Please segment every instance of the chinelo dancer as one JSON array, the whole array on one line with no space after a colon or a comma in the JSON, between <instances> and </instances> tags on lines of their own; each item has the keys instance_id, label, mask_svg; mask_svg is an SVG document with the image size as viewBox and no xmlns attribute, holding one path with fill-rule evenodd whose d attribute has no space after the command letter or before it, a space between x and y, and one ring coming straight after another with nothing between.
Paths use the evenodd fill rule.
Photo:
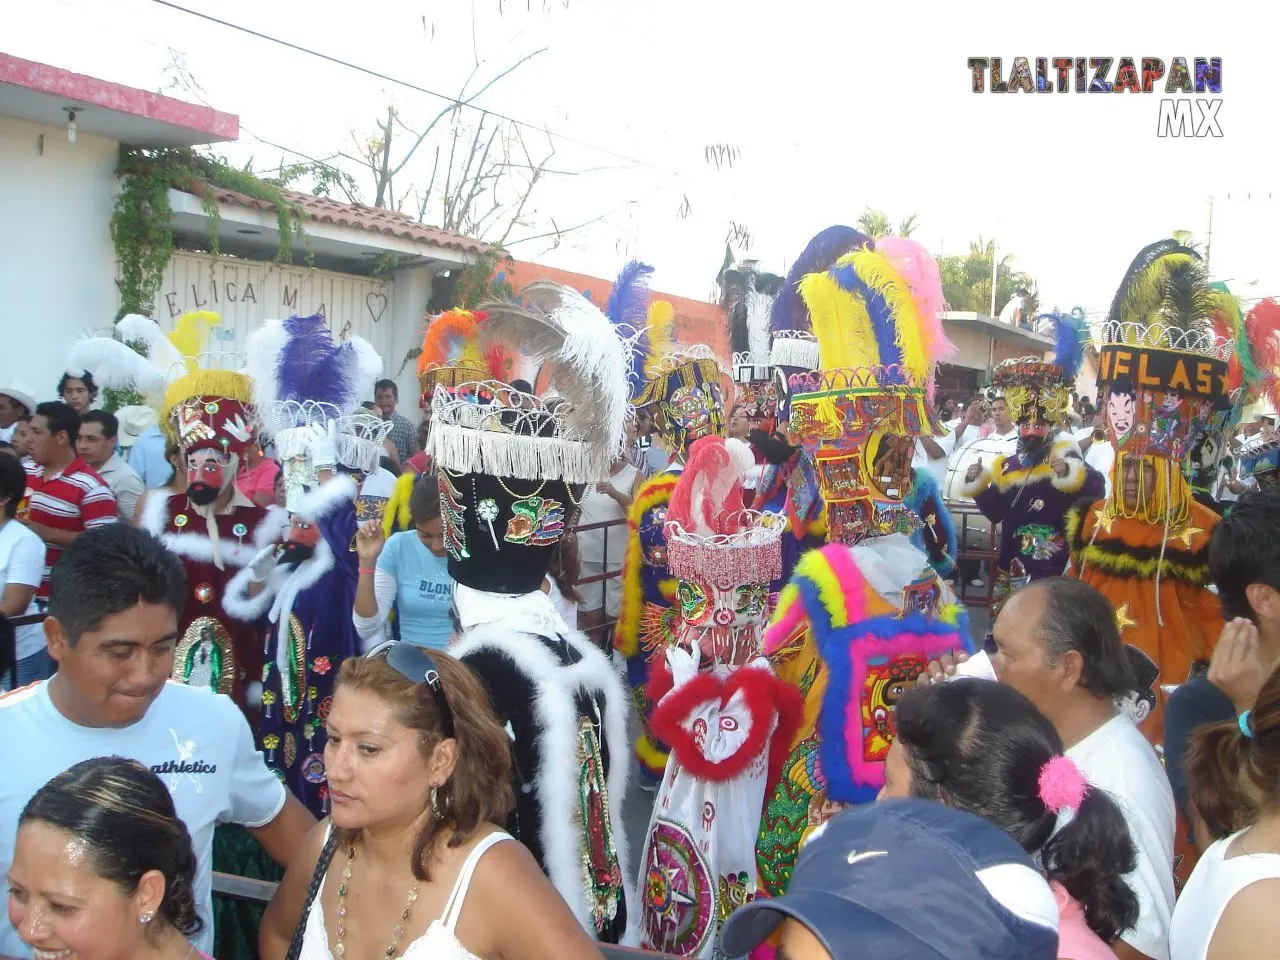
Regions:
<instances>
[{"instance_id":1,"label":"chinelo dancer","mask_svg":"<svg viewBox=\"0 0 1280 960\"><path fill-rule=\"evenodd\" d=\"M604 480L624 444L628 412L626 348L605 316L572 288L537 281L522 289L520 304L488 303L482 340L523 347L548 376L559 401L551 410L541 399L492 382L450 392L441 385L433 394L429 454L439 482L445 545L459 631L452 653L479 675L512 742L515 809L507 828L531 850L584 928L602 942L634 941L637 918L622 811L630 765L627 728L629 706L624 685L609 659L580 632L567 626L542 586L562 536L573 524L588 483Z\"/></svg>"},{"instance_id":2,"label":"chinelo dancer","mask_svg":"<svg viewBox=\"0 0 1280 960\"><path fill-rule=\"evenodd\" d=\"M605 309L619 336L631 347L628 382L634 408L653 410L655 423L672 453L669 465L636 489L628 515L628 541L623 563L621 608L615 631L615 646L627 661L629 682L644 726L635 746L643 786L653 788L661 778L666 764L666 748L648 730L647 719L652 705L644 690L652 664L676 639L676 579L669 570L665 525L667 508L692 444L703 437L723 434L724 425L720 364L705 346L682 347L669 342L674 309L666 301L649 302L650 267L634 261L623 267Z\"/></svg>"},{"instance_id":3,"label":"chinelo dancer","mask_svg":"<svg viewBox=\"0 0 1280 960\"><path fill-rule=\"evenodd\" d=\"M1195 251L1170 238L1142 249L1127 270L1106 319L1095 326L1092 337L1099 352L1099 407L1116 454L1109 497L1078 505L1068 517L1071 574L1099 589L1112 602L1122 641L1138 648L1159 668L1157 706L1142 724L1143 733L1156 744L1162 741L1164 693L1160 685L1184 683L1194 662L1208 660L1224 623L1216 594L1209 589L1208 543L1219 516L1193 498L1183 467L1196 439L1230 403L1228 392L1232 340L1215 332L1214 317L1240 311L1233 297L1210 286L1205 263Z\"/></svg>"},{"instance_id":4,"label":"chinelo dancer","mask_svg":"<svg viewBox=\"0 0 1280 960\"><path fill-rule=\"evenodd\" d=\"M821 350L821 369L790 379L790 430L814 465L826 514L828 546L803 555L765 634L764 651L779 677L801 692L805 708L780 773L766 794L756 851L761 894L775 897L785 890L801 841L843 805L872 801L883 781L883 763L893 736L892 712L898 697L940 652L968 648L967 619L924 551L912 543L924 524L910 504L916 476L911 463L915 437L935 431L926 399L936 356L948 349L938 316L916 307L928 292L915 289L884 255L866 246L840 257L829 269L809 274L798 284Z\"/></svg>"},{"instance_id":5,"label":"chinelo dancer","mask_svg":"<svg viewBox=\"0 0 1280 960\"><path fill-rule=\"evenodd\" d=\"M694 443L665 515L669 567L678 580L676 640L655 663L648 690L655 704L650 720L654 732L672 749L653 809L640 869L642 946L668 955L712 957L719 926L730 912L756 896L754 845L771 769L775 776L799 721L802 703L799 691L775 677L761 650L762 633L771 609L770 583L780 574L785 517L743 508L744 477L754 463L749 447L739 440L705 437Z\"/></svg>"},{"instance_id":6,"label":"chinelo dancer","mask_svg":"<svg viewBox=\"0 0 1280 960\"><path fill-rule=\"evenodd\" d=\"M992 621L1013 589L1032 580L1063 574L1069 555L1065 531L1068 510L1080 499L1098 500L1106 486L1102 474L1085 463L1070 435L1056 435L1056 424L1070 406L1070 396L1083 356L1086 333L1071 317L1047 313L1036 320L1049 319L1054 323L1056 346L1052 361L1031 357L1002 361L992 372L992 389L1003 399L1018 430L1018 447L1011 456L999 456L986 467L979 461L970 466L961 493L972 498L987 519L1000 524L1001 536L993 594Z\"/></svg>"},{"instance_id":7,"label":"chinelo dancer","mask_svg":"<svg viewBox=\"0 0 1280 960\"><path fill-rule=\"evenodd\" d=\"M167 436L179 446L187 466L187 491L169 496L148 496L138 522L181 558L187 574L188 598L178 624L181 631L173 678L229 694L243 707L258 707L264 656L261 632L255 623L237 618L224 604L228 582L267 544L276 540L288 519L282 510L257 506L240 493L235 484L240 457L254 437L253 381L239 369L244 358L230 353L203 353L208 327L219 323L217 315L203 312L181 316L167 338L153 321L137 316L122 318L116 332L125 340L145 342L148 352L145 358L120 340L99 337L81 342L73 353L94 355L82 365L92 369L104 385L131 385L160 399Z\"/></svg>"},{"instance_id":8,"label":"chinelo dancer","mask_svg":"<svg viewBox=\"0 0 1280 960\"><path fill-rule=\"evenodd\" d=\"M785 584L803 552L822 545L825 532L825 518L814 465L789 432L790 380L795 375L816 371L819 367L819 350L808 309L797 288L803 276L827 269L840 257L856 249L875 246L869 237L848 226L830 226L813 237L796 259L770 309L770 366L774 375L777 410L775 428L771 434L752 434L752 440L768 461L752 504L761 510L786 513L789 528L783 539L783 567L778 590Z\"/></svg>"},{"instance_id":9,"label":"chinelo dancer","mask_svg":"<svg viewBox=\"0 0 1280 960\"><path fill-rule=\"evenodd\" d=\"M393 477L379 465L390 423L360 408L361 399L371 396L384 364L370 344L358 336L336 345L323 316L268 320L247 342L248 368L254 377L255 401L263 435L272 438L284 466L291 522L277 541L267 546L229 582L224 605L240 619L268 621L259 744L268 764L318 818L328 813L324 763L325 722L338 669L346 658L362 654L366 647L351 616L357 587L359 559L353 547L360 514L381 518Z\"/></svg>"}]
</instances>

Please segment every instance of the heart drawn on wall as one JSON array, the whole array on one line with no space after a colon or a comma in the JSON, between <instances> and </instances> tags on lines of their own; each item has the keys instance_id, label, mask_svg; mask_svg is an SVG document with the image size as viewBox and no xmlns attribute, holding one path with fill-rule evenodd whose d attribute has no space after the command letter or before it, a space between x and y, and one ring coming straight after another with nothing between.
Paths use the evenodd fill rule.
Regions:
<instances>
[{"instance_id":1,"label":"heart drawn on wall","mask_svg":"<svg viewBox=\"0 0 1280 960\"><path fill-rule=\"evenodd\" d=\"M374 322L378 322L383 314L384 314L388 304L388 297L382 293L371 293L367 294L365 300L366 306Z\"/></svg>"}]
</instances>

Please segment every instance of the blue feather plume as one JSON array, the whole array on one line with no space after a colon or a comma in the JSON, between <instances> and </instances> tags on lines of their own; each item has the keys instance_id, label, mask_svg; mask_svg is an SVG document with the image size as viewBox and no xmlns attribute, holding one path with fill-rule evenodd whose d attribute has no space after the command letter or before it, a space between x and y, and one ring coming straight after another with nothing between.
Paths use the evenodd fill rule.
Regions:
<instances>
[{"instance_id":1,"label":"blue feather plume","mask_svg":"<svg viewBox=\"0 0 1280 960\"><path fill-rule=\"evenodd\" d=\"M629 377L633 395L644 382L644 368L651 349L647 323L650 292L650 278L655 269L634 259L624 266L616 279L608 299L605 310L619 337L628 342L630 348L629 363Z\"/></svg>"},{"instance_id":2,"label":"blue feather plume","mask_svg":"<svg viewBox=\"0 0 1280 960\"><path fill-rule=\"evenodd\" d=\"M1085 347L1085 333L1083 323L1074 315L1064 315L1056 311L1037 316L1035 320L1048 319L1053 320L1055 333L1055 348L1053 363L1061 367L1066 378L1074 380L1083 362Z\"/></svg>"},{"instance_id":3,"label":"blue feather plume","mask_svg":"<svg viewBox=\"0 0 1280 960\"><path fill-rule=\"evenodd\" d=\"M287 338L278 359L278 400L302 403L308 401L328 403L340 409L350 407L355 389L356 353L351 344L335 345L324 317L320 315L306 317L292 317L284 321Z\"/></svg>"},{"instance_id":4,"label":"blue feather plume","mask_svg":"<svg viewBox=\"0 0 1280 960\"><path fill-rule=\"evenodd\" d=\"M791 268L771 308L770 329L775 334L782 330L812 332L807 309L797 289L798 282L806 275L827 270L843 255L864 246L874 250L874 240L848 226L833 226L825 229L812 238Z\"/></svg>"},{"instance_id":5,"label":"blue feather plume","mask_svg":"<svg viewBox=\"0 0 1280 960\"><path fill-rule=\"evenodd\" d=\"M900 368L898 374L878 375L878 381L883 385L905 382L905 372L900 369L903 360L901 350L897 342L897 327L895 317L884 297L869 287L862 279L850 263L830 270L830 275L843 289L862 300L867 310L880 359L880 366Z\"/></svg>"}]
</instances>

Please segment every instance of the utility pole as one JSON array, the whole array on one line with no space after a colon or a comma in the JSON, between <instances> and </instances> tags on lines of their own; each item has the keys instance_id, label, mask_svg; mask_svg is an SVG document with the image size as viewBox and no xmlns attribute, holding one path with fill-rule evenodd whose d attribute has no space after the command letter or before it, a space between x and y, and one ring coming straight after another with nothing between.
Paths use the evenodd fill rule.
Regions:
<instances>
[{"instance_id":1,"label":"utility pole","mask_svg":"<svg viewBox=\"0 0 1280 960\"><path fill-rule=\"evenodd\" d=\"M1205 259L1206 268L1209 268L1211 257L1212 226L1214 199L1211 195L1208 202L1209 206L1208 225L1206 246Z\"/></svg>"},{"instance_id":2,"label":"utility pole","mask_svg":"<svg viewBox=\"0 0 1280 960\"><path fill-rule=\"evenodd\" d=\"M998 242L993 239L992 243L993 257L992 280L992 285L989 316L993 319L997 318L996 309L997 277L998 263Z\"/></svg>"}]
</instances>

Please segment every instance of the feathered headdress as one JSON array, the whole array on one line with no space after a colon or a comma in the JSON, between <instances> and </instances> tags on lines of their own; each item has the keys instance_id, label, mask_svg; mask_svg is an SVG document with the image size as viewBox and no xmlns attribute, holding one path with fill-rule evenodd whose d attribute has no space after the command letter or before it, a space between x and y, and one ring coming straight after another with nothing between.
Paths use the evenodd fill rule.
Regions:
<instances>
[{"instance_id":1,"label":"feathered headdress","mask_svg":"<svg viewBox=\"0 0 1280 960\"><path fill-rule=\"evenodd\" d=\"M1067 316L1057 311L1038 315L1035 322L1046 321L1052 324L1054 335L1054 352L1051 360L1030 356L1002 361L992 370L991 383L992 393L1005 399L1012 421L1020 421L1027 412L1027 404L1033 401L1048 422L1053 422L1070 408L1071 392L1082 364L1088 335L1083 326L1082 313L1078 309Z\"/></svg>"},{"instance_id":2,"label":"feathered headdress","mask_svg":"<svg viewBox=\"0 0 1280 960\"><path fill-rule=\"evenodd\" d=\"M615 280L606 305L605 314L613 325L617 336L629 347L630 357L628 380L632 399L638 397L646 381L645 367L653 361L654 347L649 338L650 294L650 280L655 268L633 259L625 265Z\"/></svg>"},{"instance_id":3,"label":"feathered headdress","mask_svg":"<svg viewBox=\"0 0 1280 960\"><path fill-rule=\"evenodd\" d=\"M628 404L628 363L625 346L606 316L575 290L559 284L538 280L521 290L521 303L495 302L483 306L488 316L481 329L484 344L497 343L520 348L550 376L550 385L564 401L551 414L536 397L516 398L511 390L497 390L498 403L475 405L438 389L432 399L433 425L428 443L437 464L449 470L532 480L548 478L583 484L605 478L624 441Z\"/></svg>"},{"instance_id":4,"label":"feathered headdress","mask_svg":"<svg viewBox=\"0 0 1280 960\"><path fill-rule=\"evenodd\" d=\"M770 313L770 328L773 339L770 362L773 367L789 367L805 370L816 369L819 361L808 310L799 289L800 282L805 276L826 270L841 257L854 250L864 247L874 249L876 243L870 238L848 226L833 226L825 229L812 238L792 266L772 305Z\"/></svg>"},{"instance_id":5,"label":"feathered headdress","mask_svg":"<svg viewBox=\"0 0 1280 960\"><path fill-rule=\"evenodd\" d=\"M441 313L429 319L417 363L417 368L423 403L428 403L437 384L453 390L459 383L492 380L505 383L513 361L509 351L502 345L494 345L494 351L488 355L480 346L480 326L487 318L483 312L453 310ZM503 377L494 376L494 372L503 372Z\"/></svg>"},{"instance_id":6,"label":"feathered headdress","mask_svg":"<svg viewBox=\"0 0 1280 960\"><path fill-rule=\"evenodd\" d=\"M866 247L841 256L830 269L804 277L799 288L812 318L814 334L819 344L822 371L866 371L858 377L863 386L914 387L923 391L931 379L935 360L925 347L951 346L943 335L939 344L935 334L926 335L911 288L884 254Z\"/></svg>"},{"instance_id":7,"label":"feathered headdress","mask_svg":"<svg viewBox=\"0 0 1280 960\"><path fill-rule=\"evenodd\" d=\"M915 302L921 332L922 350L936 363L952 359L959 352L946 336L942 324L942 315L946 305L937 260L919 243L908 238L887 236L876 241L875 250L886 258L895 271L906 281ZM926 398L932 403L935 385L932 376L926 387Z\"/></svg>"},{"instance_id":8,"label":"feathered headdress","mask_svg":"<svg viewBox=\"0 0 1280 960\"><path fill-rule=\"evenodd\" d=\"M205 353L209 328L220 324L220 317L214 313L203 311L184 314L179 317L172 332L166 336L154 320L138 314L126 315L115 324L115 337L98 336L81 338L72 344L68 365L70 369L91 372L100 385L116 389L134 388L146 395L153 406L162 406L165 391L173 381L200 368L199 358ZM142 347L142 353L131 345Z\"/></svg>"},{"instance_id":9,"label":"feathered headdress","mask_svg":"<svg viewBox=\"0 0 1280 960\"><path fill-rule=\"evenodd\" d=\"M781 576L781 537L787 526L782 514L762 513L743 508L744 478L755 462L750 446L742 441L709 435L692 443L686 465L673 491L665 520L668 566L675 577L712 586L766 584ZM763 607L759 624L740 624L742 629L724 638L736 643L745 629L754 645L763 627Z\"/></svg>"}]
</instances>

